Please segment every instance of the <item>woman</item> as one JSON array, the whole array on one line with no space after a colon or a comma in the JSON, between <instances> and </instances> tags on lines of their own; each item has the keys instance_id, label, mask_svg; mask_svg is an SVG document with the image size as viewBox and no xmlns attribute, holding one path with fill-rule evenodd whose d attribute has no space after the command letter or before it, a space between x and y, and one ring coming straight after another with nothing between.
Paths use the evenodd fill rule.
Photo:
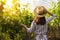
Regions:
<instances>
[{"instance_id":1,"label":"woman","mask_svg":"<svg viewBox=\"0 0 60 40\"><path fill-rule=\"evenodd\" d=\"M42 6L38 6L34 9L34 13L35 17L31 24L31 27L29 28L25 27L27 26L23 24L20 25L24 25L23 26L27 31L28 32L34 32L35 34L35 40L47 40L47 35L46 35L48 28L48 24L54 17L55 19L55 15L50 13L51 12L49 12ZM45 17L47 13L52 17L46 18Z\"/></svg>"}]
</instances>

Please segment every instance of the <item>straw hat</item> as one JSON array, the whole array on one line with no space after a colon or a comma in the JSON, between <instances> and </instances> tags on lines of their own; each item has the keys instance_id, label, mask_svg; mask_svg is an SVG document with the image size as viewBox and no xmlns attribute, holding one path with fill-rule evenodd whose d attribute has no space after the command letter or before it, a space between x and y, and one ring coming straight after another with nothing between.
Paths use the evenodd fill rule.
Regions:
<instances>
[{"instance_id":1,"label":"straw hat","mask_svg":"<svg viewBox=\"0 0 60 40\"><path fill-rule=\"evenodd\" d=\"M37 6L34 10L34 15L38 17L44 17L46 15L47 11L45 8L46 7L41 6Z\"/></svg>"}]
</instances>

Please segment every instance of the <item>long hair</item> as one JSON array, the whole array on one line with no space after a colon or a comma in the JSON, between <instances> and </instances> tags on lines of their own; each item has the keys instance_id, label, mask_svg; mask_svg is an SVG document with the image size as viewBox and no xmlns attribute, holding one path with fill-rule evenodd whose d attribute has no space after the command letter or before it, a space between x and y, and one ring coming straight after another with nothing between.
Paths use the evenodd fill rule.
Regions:
<instances>
[{"instance_id":1,"label":"long hair","mask_svg":"<svg viewBox=\"0 0 60 40\"><path fill-rule=\"evenodd\" d=\"M39 17L41 18L36 17L34 20L37 25L40 25L38 24L42 25L46 24L46 20L45 17Z\"/></svg>"}]
</instances>

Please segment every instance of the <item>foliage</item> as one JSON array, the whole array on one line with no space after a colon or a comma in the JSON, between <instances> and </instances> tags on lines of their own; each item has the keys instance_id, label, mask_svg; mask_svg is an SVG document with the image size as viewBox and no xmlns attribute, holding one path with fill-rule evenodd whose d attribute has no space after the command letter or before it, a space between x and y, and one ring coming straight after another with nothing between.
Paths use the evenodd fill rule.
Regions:
<instances>
[{"instance_id":1,"label":"foliage","mask_svg":"<svg viewBox=\"0 0 60 40\"><path fill-rule=\"evenodd\" d=\"M29 9L27 9L28 6L26 6L26 8L20 9L20 4L18 3L18 0L15 0L15 1L14 0L11 2L12 3L12 5L9 5L6 3L7 0L4 0L3 2L2 1L0 6L1 9L0 9L0 40L11 40L12 38L13 40L26 40L27 37L28 37L28 34L26 33L26 30L20 26L20 23L22 23L28 26L27 27L30 27L31 22L33 21L34 17L33 13ZM56 33L56 34L59 33L60 30L60 1L58 3L55 4L55 3L52 2L52 9L49 9L49 11L53 13L56 14L56 18L50 22L50 24L49 24L49 33L48 34L50 33L50 37L52 34ZM51 33L54 32L54 33ZM31 35L32 36L33 34ZM52 35L55 36L55 35ZM56 4L58 4L56 5ZM25 5L24 6L25 6Z\"/></svg>"}]
</instances>

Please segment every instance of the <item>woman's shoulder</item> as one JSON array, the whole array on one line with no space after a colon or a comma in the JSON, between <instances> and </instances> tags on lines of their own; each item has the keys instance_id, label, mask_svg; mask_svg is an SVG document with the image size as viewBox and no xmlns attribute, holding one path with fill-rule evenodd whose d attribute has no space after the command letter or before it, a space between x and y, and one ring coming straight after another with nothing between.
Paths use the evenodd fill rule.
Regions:
<instances>
[{"instance_id":1,"label":"woman's shoulder","mask_svg":"<svg viewBox=\"0 0 60 40\"><path fill-rule=\"evenodd\" d=\"M34 20L30 23L33 24L35 25L36 24Z\"/></svg>"}]
</instances>

